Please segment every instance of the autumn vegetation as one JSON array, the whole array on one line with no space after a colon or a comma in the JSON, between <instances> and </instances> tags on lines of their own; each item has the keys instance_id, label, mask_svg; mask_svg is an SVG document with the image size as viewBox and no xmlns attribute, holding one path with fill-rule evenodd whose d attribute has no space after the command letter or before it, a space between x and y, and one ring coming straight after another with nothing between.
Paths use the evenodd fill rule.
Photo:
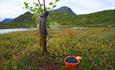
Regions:
<instances>
[{"instance_id":1,"label":"autumn vegetation","mask_svg":"<svg viewBox=\"0 0 115 70\"><path fill-rule=\"evenodd\" d=\"M109 28L103 27L105 28L93 28L75 29L61 29L55 30L49 29L48 32L48 40L47 38L48 43L47 47L48 49L48 53L50 54L42 56L44 55L40 54L42 53L42 48L38 45L39 41L38 32L36 31L17 32L14 32L6 34L1 34L0 37L0 68L3 70L23 70L21 69L28 70L38 70L39 65L43 65L44 68L47 68L48 65L50 65L49 67L53 65L59 69L57 70L65 70L64 63L63 61L65 57L71 54L78 55L82 57L81 64L80 62L79 68L82 70L94 70L92 69L101 70L114 70L115 68L114 64L115 60L114 58L115 52L114 54L115 44L115 32L114 30L115 28Z\"/></svg>"}]
</instances>

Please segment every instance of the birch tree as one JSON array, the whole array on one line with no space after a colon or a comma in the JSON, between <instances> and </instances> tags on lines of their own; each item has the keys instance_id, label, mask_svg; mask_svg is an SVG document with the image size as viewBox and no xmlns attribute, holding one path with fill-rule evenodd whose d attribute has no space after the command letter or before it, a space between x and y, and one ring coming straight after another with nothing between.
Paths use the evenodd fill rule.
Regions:
<instances>
[{"instance_id":1,"label":"birch tree","mask_svg":"<svg viewBox=\"0 0 115 70\"><path fill-rule=\"evenodd\" d=\"M35 18L36 22L36 26L38 26L38 28L40 36L40 45L43 49L42 53L45 54L47 54L47 39L46 41L47 37L47 27L46 29L47 25L46 27L47 19L47 17L53 8L54 9L56 7L56 3L60 0L54 0L53 2L49 2L49 7L46 6L46 0L37 0L37 2L33 2L30 6L30 3L26 1L24 2L25 8L32 12L34 14L33 17Z\"/></svg>"}]
</instances>

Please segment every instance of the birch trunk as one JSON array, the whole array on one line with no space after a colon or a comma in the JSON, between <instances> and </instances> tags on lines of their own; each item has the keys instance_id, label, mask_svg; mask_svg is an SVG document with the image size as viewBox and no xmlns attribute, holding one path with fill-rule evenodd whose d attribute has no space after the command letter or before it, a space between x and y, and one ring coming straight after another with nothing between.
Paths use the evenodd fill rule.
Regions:
<instances>
[{"instance_id":1,"label":"birch trunk","mask_svg":"<svg viewBox=\"0 0 115 70\"><path fill-rule=\"evenodd\" d=\"M40 45L43 49L42 53L45 54L46 53L47 55L47 31L46 27L47 17L49 13L49 11L45 11L44 13L39 16L39 26L40 40Z\"/></svg>"}]
</instances>

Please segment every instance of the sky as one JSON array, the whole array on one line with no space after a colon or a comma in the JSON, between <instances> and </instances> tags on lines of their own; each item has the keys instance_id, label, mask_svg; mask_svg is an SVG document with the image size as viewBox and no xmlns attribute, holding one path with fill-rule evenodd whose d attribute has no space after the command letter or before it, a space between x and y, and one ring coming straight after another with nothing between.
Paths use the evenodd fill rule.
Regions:
<instances>
[{"instance_id":1,"label":"sky","mask_svg":"<svg viewBox=\"0 0 115 70\"><path fill-rule=\"evenodd\" d=\"M71 8L76 14L87 14L99 11L111 9L115 9L115 0L60 0L57 4L57 8L61 7L62 6L67 6ZM0 21L6 18L15 18L24 13L28 10L22 8L24 7L23 3L25 0L4 0L0 0ZM26 0L27 1L31 3L38 1L36 0ZM53 0L46 0L47 5L50 1L55 1Z\"/></svg>"}]
</instances>

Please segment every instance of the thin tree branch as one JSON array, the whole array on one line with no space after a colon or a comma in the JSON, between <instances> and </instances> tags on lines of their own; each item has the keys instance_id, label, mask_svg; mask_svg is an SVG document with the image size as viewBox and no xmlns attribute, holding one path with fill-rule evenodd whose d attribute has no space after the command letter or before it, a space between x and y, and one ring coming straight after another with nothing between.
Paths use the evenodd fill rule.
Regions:
<instances>
[{"instance_id":1,"label":"thin tree branch","mask_svg":"<svg viewBox=\"0 0 115 70\"><path fill-rule=\"evenodd\" d=\"M40 6L41 10L42 8L40 0L38 0L38 2Z\"/></svg>"},{"instance_id":2,"label":"thin tree branch","mask_svg":"<svg viewBox=\"0 0 115 70\"><path fill-rule=\"evenodd\" d=\"M46 11L45 0L43 0L44 8L44 13Z\"/></svg>"}]
</instances>

